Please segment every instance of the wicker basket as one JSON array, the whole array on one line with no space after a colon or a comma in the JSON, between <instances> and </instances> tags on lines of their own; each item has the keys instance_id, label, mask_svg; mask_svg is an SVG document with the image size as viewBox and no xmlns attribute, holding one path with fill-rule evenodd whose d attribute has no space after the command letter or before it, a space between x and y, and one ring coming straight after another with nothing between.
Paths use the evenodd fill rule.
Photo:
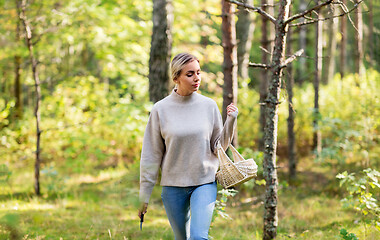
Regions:
<instances>
[{"instance_id":1,"label":"wicker basket","mask_svg":"<svg viewBox=\"0 0 380 240\"><path fill-rule=\"evenodd\" d=\"M233 156L234 162L229 158L219 143L217 151L220 164L219 170L216 174L216 178L219 183L225 188L229 188L237 185L247 181L251 179L257 175L257 165L253 159L249 159L245 160L235 148L230 144L229 147L231 150Z\"/></svg>"}]
</instances>

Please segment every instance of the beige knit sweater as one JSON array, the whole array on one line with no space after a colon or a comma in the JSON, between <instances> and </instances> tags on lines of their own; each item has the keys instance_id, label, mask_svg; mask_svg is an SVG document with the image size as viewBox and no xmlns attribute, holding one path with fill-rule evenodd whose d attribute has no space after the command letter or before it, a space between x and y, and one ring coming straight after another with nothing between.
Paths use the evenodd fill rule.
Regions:
<instances>
[{"instance_id":1,"label":"beige knit sweater","mask_svg":"<svg viewBox=\"0 0 380 240\"><path fill-rule=\"evenodd\" d=\"M189 96L180 96L174 90L169 96L158 102L152 108L144 136L140 165L140 201L148 203L151 194L158 177L159 170L161 167L161 180L160 184L163 186L176 186L183 187L199 185L215 181L215 175L218 169L219 163L216 153L216 148L219 141L224 149L227 148L232 139L236 123L237 111L226 118L226 122L223 128L222 118L216 102L211 99L197 93L194 93Z\"/></svg>"}]
</instances>

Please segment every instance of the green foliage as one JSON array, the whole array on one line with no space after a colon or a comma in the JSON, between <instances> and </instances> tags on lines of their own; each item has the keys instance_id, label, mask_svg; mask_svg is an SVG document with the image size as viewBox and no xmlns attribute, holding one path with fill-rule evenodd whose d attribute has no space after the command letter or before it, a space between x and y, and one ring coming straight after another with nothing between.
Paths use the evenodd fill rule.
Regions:
<instances>
[{"instance_id":1,"label":"green foliage","mask_svg":"<svg viewBox=\"0 0 380 240\"><path fill-rule=\"evenodd\" d=\"M238 192L237 190L233 189L223 189L219 191L218 192L218 193L220 196L219 200L216 200L215 207L214 216L220 216L223 218L227 219L231 219L231 217L227 214L226 209L227 204L228 200L230 197L234 197Z\"/></svg>"},{"instance_id":2,"label":"green foliage","mask_svg":"<svg viewBox=\"0 0 380 240\"><path fill-rule=\"evenodd\" d=\"M380 172L369 168L364 170L363 170L361 175L357 176L353 173L348 174L347 171L341 173L336 176L340 181L340 186L344 186L349 194L346 198L342 199L343 207L348 208L354 209L360 213L361 213L361 221L365 224L369 223L380 230L380 208L377 200L380 195L380 186L378 178L380 177Z\"/></svg>"},{"instance_id":3,"label":"green foliage","mask_svg":"<svg viewBox=\"0 0 380 240\"><path fill-rule=\"evenodd\" d=\"M105 1L74 0L52 1L29 1L27 13L33 29L36 56L38 57L42 91L41 183L43 198L31 198L36 136L33 112L34 88L25 42L16 40L17 14L14 1L0 1L3 12L0 18L0 31L2 46L0 53L1 91L0 108L0 184L12 181L12 186L2 185L10 189L11 194L2 194L0 208L0 238L9 238L15 226L25 230L30 239L74 239L108 239L111 232L114 239L147 239L158 235L165 239L172 239L170 228L159 200L152 203L144 232L139 232L137 222L139 159L144 130L152 104L148 100L148 63L152 23L151 19L152 1L122 0ZM380 158L379 137L380 115L379 102L380 74L373 70L368 70L359 83L355 75L347 75L343 80L337 75L334 80L320 89L320 128L323 138L322 166L327 168L326 178L343 169L366 166L377 169ZM262 137L258 131L260 106L258 91L247 86L258 86L257 74L252 74L252 79L239 81L238 124L240 150L246 158L254 158L258 166L259 178L241 185L240 194L229 200L236 194L225 189L219 192L216 213L223 218L214 218L215 230L212 234L215 239L249 239L254 234L259 239L262 219L261 188L257 187L252 191L255 185L265 185L265 180L261 179L264 153L255 151L257 140ZM202 93L216 100L222 106L222 62L220 0L195 1L191 4L184 0L174 1L173 55L186 51L196 54L202 64ZM279 186L285 191L279 191L280 216L279 239L293 237L297 239L332 239L344 222L351 222L353 212L341 212L337 207L336 196L316 196L310 192L325 192L323 185L316 189L311 181L307 187L294 189L282 180ZM307 83L309 71L300 76L306 80L304 86L295 86L293 104L296 114L295 127L298 152L301 157L309 155L313 130L312 122L314 93L312 85ZM352 196L348 196L345 204L359 211L365 224L378 218L378 184L364 171L364 176L342 174L346 181L342 186L351 186ZM14 122L11 117L15 104L13 96L14 60L15 55L22 57L22 81L25 107L24 118ZM280 101L278 132L278 165L282 166L286 156L288 107L286 91L283 89ZM344 239L353 239L353 231L360 237L360 226L351 223L341 235ZM251 59L259 63L262 50L254 43ZM235 220L227 223L231 231L226 231L226 220L229 216ZM152 199L159 199L159 191L155 188ZM311 158L304 158L298 164L309 164ZM260 39L261 31L255 31L254 39ZM313 53L313 48L308 47L305 53ZM279 176L285 172L279 167ZM300 209L296 213L288 209ZM242 197L249 194L248 200ZM260 28L260 20L256 28Z\"/></svg>"},{"instance_id":4,"label":"green foliage","mask_svg":"<svg viewBox=\"0 0 380 240\"><path fill-rule=\"evenodd\" d=\"M340 231L340 233L341 239L346 240L359 240L355 234L353 233L349 233L346 229L342 228Z\"/></svg>"},{"instance_id":5,"label":"green foliage","mask_svg":"<svg viewBox=\"0 0 380 240\"><path fill-rule=\"evenodd\" d=\"M0 129L1 129L9 124L9 118L11 113L11 109L15 107L15 102L13 101L6 103L4 99L0 99Z\"/></svg>"},{"instance_id":6,"label":"green foliage","mask_svg":"<svg viewBox=\"0 0 380 240\"><path fill-rule=\"evenodd\" d=\"M16 214L7 214L0 218L0 239L5 239L16 240L21 239L20 233L18 229L19 224L20 220L18 215Z\"/></svg>"},{"instance_id":7,"label":"green foliage","mask_svg":"<svg viewBox=\"0 0 380 240\"><path fill-rule=\"evenodd\" d=\"M9 179L12 174L12 170L11 172L9 168L6 164L1 164L0 167L0 184L7 183L8 183Z\"/></svg>"}]
</instances>

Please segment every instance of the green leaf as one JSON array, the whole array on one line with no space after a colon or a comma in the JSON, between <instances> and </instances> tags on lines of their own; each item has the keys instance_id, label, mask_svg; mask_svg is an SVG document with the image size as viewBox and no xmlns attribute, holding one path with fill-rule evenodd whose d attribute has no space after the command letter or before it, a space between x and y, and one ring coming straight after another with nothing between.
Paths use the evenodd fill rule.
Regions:
<instances>
[{"instance_id":1,"label":"green leaf","mask_svg":"<svg viewBox=\"0 0 380 240\"><path fill-rule=\"evenodd\" d=\"M347 171L342 172L344 173L338 173L340 174L336 175L336 178L341 179L342 179L346 178L348 174Z\"/></svg>"}]
</instances>

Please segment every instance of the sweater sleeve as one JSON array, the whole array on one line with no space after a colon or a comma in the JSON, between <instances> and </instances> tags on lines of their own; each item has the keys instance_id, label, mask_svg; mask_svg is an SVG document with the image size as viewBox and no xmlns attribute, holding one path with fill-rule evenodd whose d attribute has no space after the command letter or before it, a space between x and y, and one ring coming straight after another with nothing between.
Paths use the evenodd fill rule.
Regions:
<instances>
[{"instance_id":1,"label":"sweater sleeve","mask_svg":"<svg viewBox=\"0 0 380 240\"><path fill-rule=\"evenodd\" d=\"M214 126L211 141L211 149L214 153L216 156L217 152L217 146L219 142L225 151L226 150L231 142L232 142L233 137L236 126L237 112L235 112L230 115L228 115L223 127L223 123L221 115L218 108L216 106L216 111L214 111Z\"/></svg>"},{"instance_id":2,"label":"sweater sleeve","mask_svg":"<svg viewBox=\"0 0 380 240\"><path fill-rule=\"evenodd\" d=\"M165 152L165 146L164 141L162 137L158 113L156 108L153 106L147 125L144 136L141 155L140 166L140 193L139 197L141 202L148 203L154 186L157 180L159 169L161 165L162 159Z\"/></svg>"}]
</instances>

